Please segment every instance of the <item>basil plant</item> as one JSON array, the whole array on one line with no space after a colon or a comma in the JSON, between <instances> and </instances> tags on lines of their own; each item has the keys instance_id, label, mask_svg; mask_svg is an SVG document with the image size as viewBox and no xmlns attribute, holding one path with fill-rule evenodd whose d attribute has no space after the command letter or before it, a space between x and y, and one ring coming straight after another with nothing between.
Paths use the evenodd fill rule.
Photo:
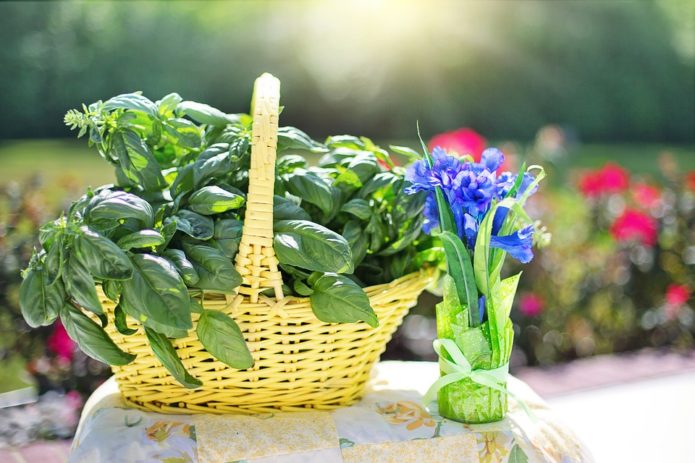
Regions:
<instances>
[{"instance_id":1,"label":"basil plant","mask_svg":"<svg viewBox=\"0 0 695 463\"><path fill-rule=\"evenodd\" d=\"M111 365L127 365L134 357L118 348L103 329L109 322L98 296L97 287L116 305L112 321L123 336L135 333L134 322L142 326L156 356L181 384L192 389L202 384L185 370L170 340L186 336L193 327L191 313L200 313L195 334L209 353L232 368L246 369L254 363L235 320L221 312L203 308L205 293L233 293L242 280L233 263L241 237L248 185L252 119L247 115L231 115L204 104L184 100L174 93L154 102L138 93L120 95L67 113L65 123L84 137L115 170L115 183L90 190L59 218L41 228L38 248L24 273L19 299L25 320L33 327L49 325L59 318L72 338L86 354ZM274 205L274 248L282 269L285 294L309 297L317 319L332 323L363 321L374 327L379 322L362 287L387 282L420 268L425 260L435 260L428 237L422 234L425 194L407 195L403 169L395 165L388 152L365 138L334 135L321 144L294 127L279 128ZM414 153L406 148L392 146L392 151L410 158Z\"/></svg>"}]
</instances>

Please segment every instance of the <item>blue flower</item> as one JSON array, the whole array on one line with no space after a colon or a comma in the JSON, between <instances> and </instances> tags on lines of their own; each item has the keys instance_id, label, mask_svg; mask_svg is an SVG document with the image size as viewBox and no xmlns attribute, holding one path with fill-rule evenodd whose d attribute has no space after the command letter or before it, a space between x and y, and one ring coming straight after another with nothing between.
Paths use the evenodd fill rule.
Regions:
<instances>
[{"instance_id":1,"label":"blue flower","mask_svg":"<svg viewBox=\"0 0 695 463\"><path fill-rule=\"evenodd\" d=\"M469 165L465 169L458 174L454 182L454 189L455 199L464 209L466 213L476 216L483 214L487 211L496 192L495 174L485 169L478 172Z\"/></svg>"},{"instance_id":2,"label":"blue flower","mask_svg":"<svg viewBox=\"0 0 695 463\"><path fill-rule=\"evenodd\" d=\"M420 191L434 191L435 187L441 187L446 196L451 199L453 197L452 190L455 178L464 169L464 164L458 159L449 155L442 149L438 147L432 151L432 159L433 165L431 169L425 160L419 160L412 164L406 172L406 180L411 181L411 186L406 189L406 193L411 194Z\"/></svg>"},{"instance_id":3,"label":"blue flower","mask_svg":"<svg viewBox=\"0 0 695 463\"><path fill-rule=\"evenodd\" d=\"M503 172L497 179L497 188L496 195L498 199L503 199L506 197L516 181L518 176L513 174L510 172ZM526 191L534 180L534 176L528 173L524 173L521 183L515 197L517 197ZM533 190L528 194L531 195L537 191L538 186L536 185Z\"/></svg>"},{"instance_id":4,"label":"blue flower","mask_svg":"<svg viewBox=\"0 0 695 463\"><path fill-rule=\"evenodd\" d=\"M514 258L523 263L527 263L531 261L533 257L533 253L532 249L534 228L532 224L518 230L510 235L502 236L492 236L490 243L491 247L497 248L507 252Z\"/></svg>"},{"instance_id":5,"label":"blue flower","mask_svg":"<svg viewBox=\"0 0 695 463\"><path fill-rule=\"evenodd\" d=\"M505 158L503 153L499 149L495 148L489 148L484 150L481 157L481 163L484 168L491 172L495 172L501 167L503 163Z\"/></svg>"},{"instance_id":6,"label":"blue flower","mask_svg":"<svg viewBox=\"0 0 695 463\"><path fill-rule=\"evenodd\" d=\"M439 215L437 206L436 199L433 193L429 193L426 199L423 214L424 212L425 220L423 226L423 231L428 234L431 234L432 230L439 227Z\"/></svg>"}]
</instances>

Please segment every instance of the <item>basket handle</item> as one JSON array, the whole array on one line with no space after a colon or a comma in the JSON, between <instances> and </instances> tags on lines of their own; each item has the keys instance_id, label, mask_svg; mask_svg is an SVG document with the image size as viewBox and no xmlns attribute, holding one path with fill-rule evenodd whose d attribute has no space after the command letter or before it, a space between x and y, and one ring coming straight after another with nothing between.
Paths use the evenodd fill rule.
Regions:
<instances>
[{"instance_id":1,"label":"basket handle","mask_svg":"<svg viewBox=\"0 0 695 463\"><path fill-rule=\"evenodd\" d=\"M270 74L264 73L255 82L251 108L253 120L248 193L242 236L236 259L236 268L244 280L238 289L239 294L249 296L251 302L257 302L259 293L269 288L274 288L277 301L283 299L282 280L273 246L273 200L279 111L280 81Z\"/></svg>"}]
</instances>

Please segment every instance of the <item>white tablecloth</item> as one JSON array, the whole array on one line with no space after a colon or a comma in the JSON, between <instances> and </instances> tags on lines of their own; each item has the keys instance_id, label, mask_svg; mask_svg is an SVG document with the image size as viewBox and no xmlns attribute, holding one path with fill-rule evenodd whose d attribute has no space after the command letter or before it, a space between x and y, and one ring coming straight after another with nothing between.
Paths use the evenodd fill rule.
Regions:
<instances>
[{"instance_id":1,"label":"white tablecloth","mask_svg":"<svg viewBox=\"0 0 695 463\"><path fill-rule=\"evenodd\" d=\"M444 462L505 463L542 462L575 463L593 461L589 453L572 432L559 422L544 402L521 381L510 377L509 388L532 409L532 417L511 401L509 416L501 422L483 425L466 425L441 418L435 411L427 412L421 402L422 394L438 375L437 364L422 362L383 362L378 364L363 400L352 406L328 412L320 411L269 414L254 416L230 415L168 415L141 411L125 407L113 378L100 387L87 402L73 445L70 458L70 463L254 463L399 462Z\"/></svg>"}]
</instances>

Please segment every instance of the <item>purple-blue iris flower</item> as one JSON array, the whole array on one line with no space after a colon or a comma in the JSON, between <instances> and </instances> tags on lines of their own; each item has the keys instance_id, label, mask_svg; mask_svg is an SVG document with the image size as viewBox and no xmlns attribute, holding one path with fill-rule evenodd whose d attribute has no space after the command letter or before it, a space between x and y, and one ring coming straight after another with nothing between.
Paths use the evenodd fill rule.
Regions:
<instances>
[{"instance_id":1,"label":"purple-blue iris flower","mask_svg":"<svg viewBox=\"0 0 695 463\"><path fill-rule=\"evenodd\" d=\"M488 210L496 192L495 174L485 169L478 172L471 168L468 168L461 171L454 180L454 197L456 202L463 206L465 212L475 216L482 214Z\"/></svg>"},{"instance_id":2,"label":"purple-blue iris flower","mask_svg":"<svg viewBox=\"0 0 695 463\"><path fill-rule=\"evenodd\" d=\"M422 190L428 192L424 209L425 221L422 229L429 234L440 225L437 205L434 193L435 187L440 187L452 211L458 234L470 249L474 248L479 228L480 222L488 211L493 200L500 200L506 198L518 176L506 171L498 176L496 172L504 162L504 154L499 150L491 148L484 150L480 163L464 162L457 158L449 155L442 149L438 147L432 151L432 168L423 160L418 160L409 167L406 173L406 179L412 184L404 190L411 195ZM533 226L525 227L510 235L499 237L499 233L508 213L508 208L499 208L493 219L491 246L505 250L513 257L525 263L531 260L533 256L531 249L533 230ZM525 172L516 196L527 190L534 177Z\"/></svg>"},{"instance_id":3,"label":"purple-blue iris flower","mask_svg":"<svg viewBox=\"0 0 695 463\"><path fill-rule=\"evenodd\" d=\"M533 257L533 250L532 252L534 225L528 225L509 235L501 236L492 236L490 243L491 247L501 249L522 263L527 263L531 261Z\"/></svg>"}]
</instances>

